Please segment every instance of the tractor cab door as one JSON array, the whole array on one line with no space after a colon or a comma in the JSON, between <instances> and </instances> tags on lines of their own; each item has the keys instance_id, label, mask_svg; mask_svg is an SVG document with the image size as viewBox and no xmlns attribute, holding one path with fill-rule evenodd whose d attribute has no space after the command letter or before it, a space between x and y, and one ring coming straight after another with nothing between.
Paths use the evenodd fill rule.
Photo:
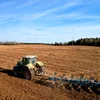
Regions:
<instances>
[{"instance_id":1,"label":"tractor cab door","mask_svg":"<svg viewBox=\"0 0 100 100\"><path fill-rule=\"evenodd\" d=\"M25 65L29 64L29 62L28 58L23 58L22 63L23 61L23 65Z\"/></svg>"}]
</instances>

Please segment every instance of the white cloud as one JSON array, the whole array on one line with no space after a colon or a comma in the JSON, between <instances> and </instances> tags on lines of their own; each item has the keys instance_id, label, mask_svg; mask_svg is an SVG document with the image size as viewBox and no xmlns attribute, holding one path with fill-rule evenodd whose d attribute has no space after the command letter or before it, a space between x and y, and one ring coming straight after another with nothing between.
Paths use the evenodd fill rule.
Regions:
<instances>
[{"instance_id":1,"label":"white cloud","mask_svg":"<svg viewBox=\"0 0 100 100\"><path fill-rule=\"evenodd\" d=\"M100 25L95 25L97 24L91 25L87 25L83 24L82 26L82 24L80 25L76 24L78 25L72 25L58 26L54 27L44 28L44 30L40 30L38 31L35 27L34 29L31 27L19 27L19 28L17 27L9 28L5 30L0 30L0 33L4 34L6 34L2 36L1 34L1 39L5 39L5 38L9 40L16 41L31 42L55 42L55 41L59 42L63 42L72 40L73 37L75 40L80 38L91 37L100 37Z\"/></svg>"},{"instance_id":2,"label":"white cloud","mask_svg":"<svg viewBox=\"0 0 100 100\"><path fill-rule=\"evenodd\" d=\"M86 19L91 19L89 20L93 19L96 20L100 20L100 16L92 15L90 15L82 13L76 13L72 12L72 13L63 14L57 15L53 15L53 18L51 18L56 20L59 19L57 20L62 19L60 20L64 19L73 20Z\"/></svg>"},{"instance_id":3,"label":"white cloud","mask_svg":"<svg viewBox=\"0 0 100 100\"><path fill-rule=\"evenodd\" d=\"M15 9L16 7L16 9L20 9L28 6L36 4L36 3L40 1L36 0L37 1L32 0L29 0L27 1L23 1L20 5L16 5Z\"/></svg>"},{"instance_id":4,"label":"white cloud","mask_svg":"<svg viewBox=\"0 0 100 100\"><path fill-rule=\"evenodd\" d=\"M24 2L22 3L21 1L20 5L16 4L19 2L15 1L5 2L4 3L0 5L0 7L5 7L9 6L8 7L10 6L12 10L12 12L8 13L7 12L6 13L7 9L6 7L5 14L4 12L2 13L1 14L0 19L1 23L6 23L7 21L7 24L10 20L13 21L17 21L15 20L23 21L32 20L39 19L45 17L49 15L54 15L55 12L57 12L61 11L65 9L68 9L79 4L79 2L68 2L63 5L52 8L47 9L40 12L36 12L32 11L27 14L27 13L23 11L21 14L20 9L30 5L34 5L35 6L34 4L41 1L37 0L39 1L35 1L29 0L31 1ZM19 10L18 14L17 12L16 14L16 10ZM8 9L11 10L9 8ZM39 9L41 9L40 7Z\"/></svg>"},{"instance_id":5,"label":"white cloud","mask_svg":"<svg viewBox=\"0 0 100 100\"><path fill-rule=\"evenodd\" d=\"M79 2L71 2L67 3L58 7L52 8L49 9L44 11L32 14L31 12L31 15L23 16L20 18L18 19L21 20L33 20L38 19L45 16L49 15L53 13L61 11L65 9L67 9L80 4Z\"/></svg>"}]
</instances>

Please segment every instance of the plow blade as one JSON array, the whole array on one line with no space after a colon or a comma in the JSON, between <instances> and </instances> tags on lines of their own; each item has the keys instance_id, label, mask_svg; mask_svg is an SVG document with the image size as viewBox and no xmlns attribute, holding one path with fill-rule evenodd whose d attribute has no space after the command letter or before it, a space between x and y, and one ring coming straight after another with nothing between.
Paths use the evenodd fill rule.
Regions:
<instances>
[{"instance_id":1,"label":"plow blade","mask_svg":"<svg viewBox=\"0 0 100 100\"><path fill-rule=\"evenodd\" d=\"M81 80L81 78L79 79L73 79L73 77L71 78L66 78L64 75L60 77L57 77L55 73L53 76L47 76L49 77L44 80L46 81L47 80L51 81L53 85L57 86L59 83L60 86L58 87L62 87L62 85L65 89L70 90L73 88L75 90L79 92L81 92L83 90L88 93L93 93L93 92L98 95L100 95L100 82L99 81L91 80L93 81L86 79L88 80L84 79L83 80L83 76Z\"/></svg>"}]
</instances>

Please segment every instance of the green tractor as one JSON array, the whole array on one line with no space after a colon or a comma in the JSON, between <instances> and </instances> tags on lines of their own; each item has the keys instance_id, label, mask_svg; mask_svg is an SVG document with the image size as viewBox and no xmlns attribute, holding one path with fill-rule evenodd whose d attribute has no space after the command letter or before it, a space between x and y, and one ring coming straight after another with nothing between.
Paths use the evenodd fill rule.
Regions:
<instances>
[{"instance_id":1,"label":"green tractor","mask_svg":"<svg viewBox=\"0 0 100 100\"><path fill-rule=\"evenodd\" d=\"M34 76L40 75L44 75L45 73L44 64L42 62L38 61L36 61L36 56L28 55L23 57L22 56L22 60L18 61L16 66L13 67L13 71L15 76L19 76L23 77L23 78L28 80L32 80Z\"/></svg>"}]
</instances>

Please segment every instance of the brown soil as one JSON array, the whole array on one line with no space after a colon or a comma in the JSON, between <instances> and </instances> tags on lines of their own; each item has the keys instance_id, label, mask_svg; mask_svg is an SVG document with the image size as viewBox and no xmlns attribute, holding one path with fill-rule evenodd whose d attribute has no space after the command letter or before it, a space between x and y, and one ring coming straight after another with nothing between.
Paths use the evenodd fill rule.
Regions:
<instances>
[{"instance_id":1,"label":"brown soil","mask_svg":"<svg viewBox=\"0 0 100 100\"><path fill-rule=\"evenodd\" d=\"M83 91L82 92L78 92L74 90L70 90L72 91L56 88L57 87L53 88L52 87L49 83L38 83L33 80L34 81L29 81L24 79L18 78L13 76L12 72L13 66L15 66L19 58L20 58L23 56L31 54L33 55L37 55L37 59L43 62L44 62L45 66L47 70L46 72L48 75L52 75L54 71L55 72L58 72L59 75L65 73L67 77L70 77L71 74L75 75L76 78L78 78L80 74L85 74L85 77L88 78L93 76L95 79L100 80L100 47L86 47L76 46L78 47L70 46L54 46L34 45L18 45L16 46L0 46L0 100L100 100L100 96L93 93L91 94L87 93ZM38 77L35 78L38 79Z\"/></svg>"}]
</instances>

